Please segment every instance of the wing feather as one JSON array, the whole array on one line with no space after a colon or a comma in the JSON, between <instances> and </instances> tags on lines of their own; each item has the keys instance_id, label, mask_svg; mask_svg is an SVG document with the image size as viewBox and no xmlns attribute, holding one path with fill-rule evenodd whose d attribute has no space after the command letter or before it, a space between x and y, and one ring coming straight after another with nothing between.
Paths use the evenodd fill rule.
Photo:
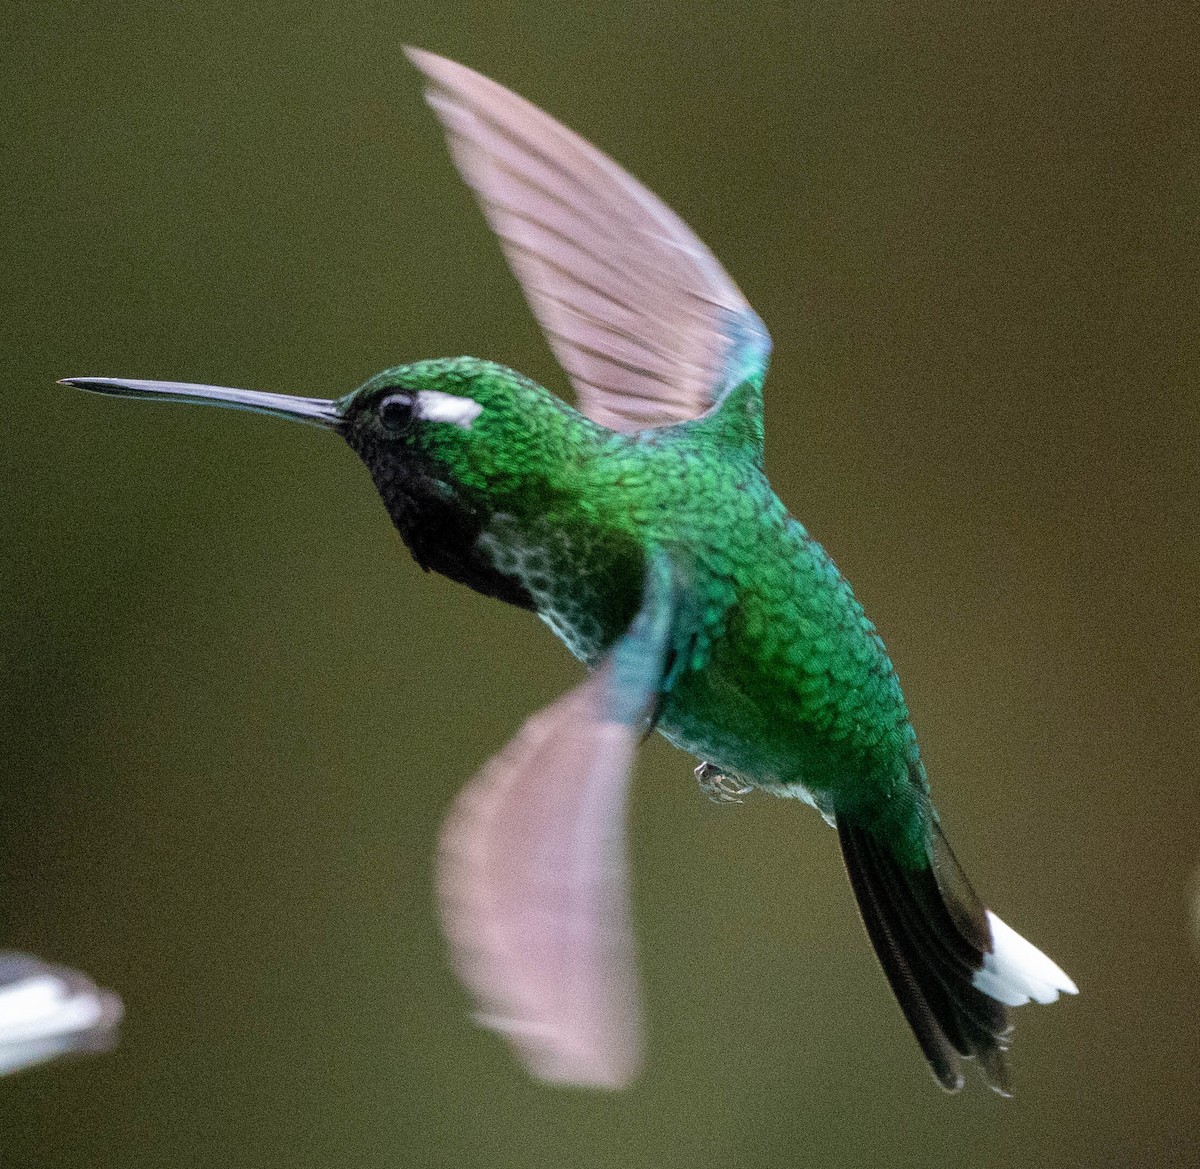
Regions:
<instances>
[{"instance_id":1,"label":"wing feather","mask_svg":"<svg viewBox=\"0 0 1200 1169\"><path fill-rule=\"evenodd\" d=\"M603 710L611 669L609 665L528 721L513 741L487 764L460 795L444 827L439 856L439 896L444 927L458 975L477 998L479 1021L506 1036L528 1068L543 1080L621 1087L636 1073L640 1055L640 1016L628 909L624 833L624 807L638 730L605 719Z\"/></svg>"},{"instance_id":2,"label":"wing feather","mask_svg":"<svg viewBox=\"0 0 1200 1169\"><path fill-rule=\"evenodd\" d=\"M639 1068L641 1028L628 900L625 843L625 808L635 749L658 701L667 651L679 607L680 587L667 556L658 550L649 556L643 604L631 625L586 680L527 721L517 736L476 775L456 800L441 834L438 864L439 906L455 969L478 1003L478 1020L505 1035L530 1071L545 1080L615 1088L627 1084Z\"/></svg>"},{"instance_id":3,"label":"wing feather","mask_svg":"<svg viewBox=\"0 0 1200 1169\"><path fill-rule=\"evenodd\" d=\"M428 80L427 99L444 126L455 163L475 193L555 353L571 380L584 414L622 433L684 421L705 414L736 382L765 372L771 343L763 325L712 253L671 209L604 154L523 98L464 66L421 50L407 49L408 56Z\"/></svg>"}]
</instances>

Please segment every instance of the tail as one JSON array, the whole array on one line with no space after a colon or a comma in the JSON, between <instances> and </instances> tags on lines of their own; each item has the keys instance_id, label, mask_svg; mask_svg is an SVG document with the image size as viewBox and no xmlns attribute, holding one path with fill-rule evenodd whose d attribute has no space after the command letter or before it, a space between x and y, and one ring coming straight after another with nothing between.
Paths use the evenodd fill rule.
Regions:
<instances>
[{"instance_id":1,"label":"tail","mask_svg":"<svg viewBox=\"0 0 1200 1169\"><path fill-rule=\"evenodd\" d=\"M1076 985L1054 962L982 906L939 828L934 824L928 851L929 865L918 870L905 866L868 830L839 820L837 826L845 863L867 932L902 1010L939 1084L952 1093L962 1087L961 1059L975 1059L993 1090L1010 1095L1005 1055L1010 1028L1006 1008L1034 1001L1049 1004L1060 992L1077 993Z\"/></svg>"}]
</instances>

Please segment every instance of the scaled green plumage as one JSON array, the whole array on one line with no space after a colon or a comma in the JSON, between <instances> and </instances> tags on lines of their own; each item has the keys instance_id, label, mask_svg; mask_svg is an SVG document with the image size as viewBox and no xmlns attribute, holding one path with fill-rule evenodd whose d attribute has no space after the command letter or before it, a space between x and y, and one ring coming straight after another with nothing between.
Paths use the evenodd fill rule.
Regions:
<instances>
[{"instance_id":1,"label":"scaled green plumage","mask_svg":"<svg viewBox=\"0 0 1200 1169\"><path fill-rule=\"evenodd\" d=\"M468 396L485 407L470 430L443 426L414 437L414 448L443 465L465 503L486 519L484 547L496 568L519 579L535 600L538 613L577 657L591 665L628 625L641 600L643 548L663 547L689 584L688 662L665 697L658 726L671 741L746 783L786 795L809 796L827 816L853 811L914 864L923 864L928 809L916 745L900 686L882 641L832 560L778 499L763 472L760 385L746 381L711 414L698 420L627 436L600 427L529 379L502 366L466 357L428 361L383 372L350 397L366 402L396 385Z\"/></svg>"}]
</instances>

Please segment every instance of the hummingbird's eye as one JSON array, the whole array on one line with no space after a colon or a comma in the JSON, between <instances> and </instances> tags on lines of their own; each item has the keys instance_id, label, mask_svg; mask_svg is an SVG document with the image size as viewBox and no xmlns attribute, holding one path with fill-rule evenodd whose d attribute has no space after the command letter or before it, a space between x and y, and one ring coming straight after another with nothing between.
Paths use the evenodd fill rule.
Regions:
<instances>
[{"instance_id":1,"label":"hummingbird's eye","mask_svg":"<svg viewBox=\"0 0 1200 1169\"><path fill-rule=\"evenodd\" d=\"M383 429L390 434L397 435L405 433L412 425L416 395L408 392L390 394L381 400L377 409L377 415Z\"/></svg>"}]
</instances>

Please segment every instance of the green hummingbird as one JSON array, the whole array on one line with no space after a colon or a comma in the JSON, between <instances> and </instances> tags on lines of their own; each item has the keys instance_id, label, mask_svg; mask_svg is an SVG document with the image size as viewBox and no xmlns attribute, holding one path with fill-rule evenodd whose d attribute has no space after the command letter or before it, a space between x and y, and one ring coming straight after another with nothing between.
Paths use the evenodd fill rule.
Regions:
<instances>
[{"instance_id":1,"label":"green hummingbird","mask_svg":"<svg viewBox=\"0 0 1200 1169\"><path fill-rule=\"evenodd\" d=\"M718 799L757 789L811 804L835 830L869 939L937 1082L952 1092L962 1086L962 1059L974 1059L993 1088L1007 1094L1007 1007L1077 991L1060 967L982 906L943 836L905 701L884 644L831 558L778 499L763 471L762 388L771 346L767 330L715 257L671 209L605 155L526 100L462 65L409 48L461 174L472 188L578 400L577 410L518 372L475 357L424 360L387 369L344 397L328 400L193 384L92 377L66 379L67 384L107 394L230 407L313 424L341 435L365 464L397 530L420 566L538 615L591 671L586 680L533 718L467 785L446 819L438 854L438 903L454 966L477 1002L479 1020L503 1034L532 1074L549 1081L615 1087L628 1083L640 1065L641 1027L628 906L624 836L626 795L637 744L653 728L702 762L695 774Z\"/></svg>"}]
</instances>

